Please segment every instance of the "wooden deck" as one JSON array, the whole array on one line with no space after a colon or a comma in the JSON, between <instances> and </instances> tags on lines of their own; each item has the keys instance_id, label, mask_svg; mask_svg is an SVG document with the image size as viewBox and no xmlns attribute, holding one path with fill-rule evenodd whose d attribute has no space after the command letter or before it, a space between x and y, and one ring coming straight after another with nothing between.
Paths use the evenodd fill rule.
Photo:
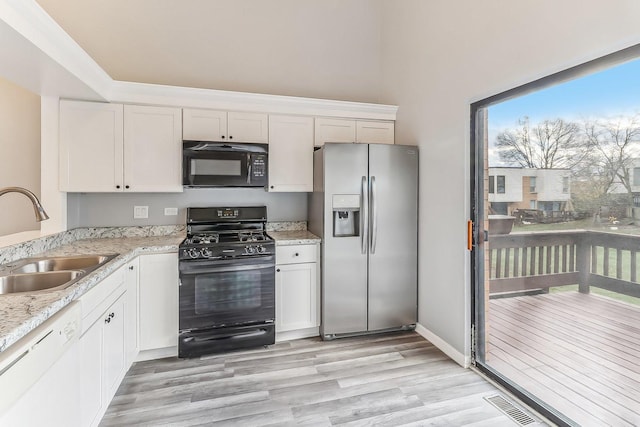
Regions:
<instances>
[{"instance_id":1,"label":"wooden deck","mask_svg":"<svg viewBox=\"0 0 640 427\"><path fill-rule=\"evenodd\" d=\"M638 426L640 422L640 307L596 295L567 292L497 299L491 299L489 305L489 343L487 364L583 426L593 425Z\"/></svg>"}]
</instances>

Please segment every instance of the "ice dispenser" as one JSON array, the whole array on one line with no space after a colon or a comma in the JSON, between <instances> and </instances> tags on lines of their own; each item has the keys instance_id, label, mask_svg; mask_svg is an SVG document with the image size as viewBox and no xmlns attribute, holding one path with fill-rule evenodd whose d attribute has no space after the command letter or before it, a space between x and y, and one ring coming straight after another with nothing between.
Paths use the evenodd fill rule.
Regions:
<instances>
[{"instance_id":1,"label":"ice dispenser","mask_svg":"<svg viewBox=\"0 0 640 427\"><path fill-rule=\"evenodd\" d=\"M333 227L333 237L348 237L359 236L360 194L341 194L341 195L332 195Z\"/></svg>"}]
</instances>

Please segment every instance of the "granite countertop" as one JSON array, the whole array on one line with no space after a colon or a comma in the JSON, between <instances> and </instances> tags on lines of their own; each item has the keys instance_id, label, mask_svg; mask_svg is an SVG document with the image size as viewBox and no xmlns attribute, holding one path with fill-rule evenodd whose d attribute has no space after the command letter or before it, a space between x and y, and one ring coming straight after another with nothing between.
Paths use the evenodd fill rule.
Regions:
<instances>
[{"instance_id":1,"label":"granite countertop","mask_svg":"<svg viewBox=\"0 0 640 427\"><path fill-rule=\"evenodd\" d=\"M74 241L32 256L58 256L104 254L119 254L116 258L87 275L66 289L55 291L43 291L36 293L25 293L0 295L0 353L44 322L71 302L77 299L110 274L137 256L143 254L153 253L174 252L178 250L178 245L184 238L184 232L161 236L149 236L106 238L94 238ZM12 261L0 267L0 272L10 269Z\"/></svg>"},{"instance_id":2,"label":"granite countertop","mask_svg":"<svg viewBox=\"0 0 640 427\"><path fill-rule=\"evenodd\" d=\"M320 243L321 239L307 230L289 230L285 231L267 231L268 235L272 237L275 240L276 246L296 245L303 244L311 244Z\"/></svg>"}]
</instances>

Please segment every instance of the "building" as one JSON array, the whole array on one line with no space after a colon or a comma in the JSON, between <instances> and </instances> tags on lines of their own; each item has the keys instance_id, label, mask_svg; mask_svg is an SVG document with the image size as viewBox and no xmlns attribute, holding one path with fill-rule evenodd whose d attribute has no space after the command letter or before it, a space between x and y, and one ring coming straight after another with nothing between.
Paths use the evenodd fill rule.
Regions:
<instances>
[{"instance_id":1,"label":"building","mask_svg":"<svg viewBox=\"0 0 640 427\"><path fill-rule=\"evenodd\" d=\"M538 210L545 212L562 211L566 209L571 195L569 169L545 169L502 167L489 167L489 174L488 197L491 212L497 214L512 215L515 210L527 209Z\"/></svg>"}]
</instances>

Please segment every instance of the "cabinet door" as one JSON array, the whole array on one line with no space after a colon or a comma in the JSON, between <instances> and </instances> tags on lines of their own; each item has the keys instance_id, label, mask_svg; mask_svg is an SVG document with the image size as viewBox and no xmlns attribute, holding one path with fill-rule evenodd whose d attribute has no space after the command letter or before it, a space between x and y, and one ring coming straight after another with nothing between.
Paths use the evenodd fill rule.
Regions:
<instances>
[{"instance_id":1,"label":"cabinet door","mask_svg":"<svg viewBox=\"0 0 640 427\"><path fill-rule=\"evenodd\" d=\"M317 308L316 263L303 263L297 264L277 265L276 270L276 331L280 332L315 327L319 325L317 313Z\"/></svg>"},{"instance_id":2,"label":"cabinet door","mask_svg":"<svg viewBox=\"0 0 640 427\"><path fill-rule=\"evenodd\" d=\"M315 146L321 146L328 142L331 143L352 143L356 142L356 120L340 119L318 118L315 121Z\"/></svg>"},{"instance_id":3,"label":"cabinet door","mask_svg":"<svg viewBox=\"0 0 640 427\"><path fill-rule=\"evenodd\" d=\"M128 263L125 275L126 296L125 305L125 365L127 370L135 360L139 351L139 329L138 310L139 292L138 283L139 261L136 257L134 260Z\"/></svg>"},{"instance_id":4,"label":"cabinet door","mask_svg":"<svg viewBox=\"0 0 640 427\"><path fill-rule=\"evenodd\" d=\"M178 328L178 257L176 252L169 254L162 254L144 255L140 257L139 285L140 289L139 315L140 323L140 351L151 350L177 346Z\"/></svg>"},{"instance_id":5,"label":"cabinet door","mask_svg":"<svg viewBox=\"0 0 640 427\"><path fill-rule=\"evenodd\" d=\"M227 141L227 111L196 109L185 109L183 111L183 140L208 141Z\"/></svg>"},{"instance_id":6,"label":"cabinet door","mask_svg":"<svg viewBox=\"0 0 640 427\"><path fill-rule=\"evenodd\" d=\"M109 192L122 191L123 185L123 106L119 104L114 104L72 101L60 101L60 155L59 159L60 173L59 187L61 191L74 192Z\"/></svg>"},{"instance_id":7,"label":"cabinet door","mask_svg":"<svg viewBox=\"0 0 640 427\"><path fill-rule=\"evenodd\" d=\"M313 192L313 118L296 116L271 116L269 118L269 191L282 192Z\"/></svg>"},{"instance_id":8,"label":"cabinet door","mask_svg":"<svg viewBox=\"0 0 640 427\"><path fill-rule=\"evenodd\" d=\"M181 164L182 158L182 141L181 108L175 108L127 105L124 108L124 185L125 191L145 192L182 192Z\"/></svg>"},{"instance_id":9,"label":"cabinet door","mask_svg":"<svg viewBox=\"0 0 640 427\"><path fill-rule=\"evenodd\" d=\"M231 142L244 143L268 143L269 139L268 126L268 115L263 113L228 112L228 138Z\"/></svg>"},{"instance_id":10,"label":"cabinet door","mask_svg":"<svg viewBox=\"0 0 640 427\"><path fill-rule=\"evenodd\" d=\"M80 338L80 361L79 365L80 373L80 403L79 407L81 422L81 426L90 426L98 424L102 406L103 383L102 368L103 364L102 337L103 328L101 320L97 320Z\"/></svg>"},{"instance_id":11,"label":"cabinet door","mask_svg":"<svg viewBox=\"0 0 640 427\"><path fill-rule=\"evenodd\" d=\"M103 330L102 340L103 358L103 399L105 409L114 395L125 373L125 332L124 327L125 323L124 306L126 296L126 292L110 307L104 315L103 319L99 319L96 323L101 323Z\"/></svg>"},{"instance_id":12,"label":"cabinet door","mask_svg":"<svg viewBox=\"0 0 640 427\"><path fill-rule=\"evenodd\" d=\"M356 121L356 142L363 143L394 144L394 122L386 122L382 121L378 122L374 121Z\"/></svg>"}]
</instances>

